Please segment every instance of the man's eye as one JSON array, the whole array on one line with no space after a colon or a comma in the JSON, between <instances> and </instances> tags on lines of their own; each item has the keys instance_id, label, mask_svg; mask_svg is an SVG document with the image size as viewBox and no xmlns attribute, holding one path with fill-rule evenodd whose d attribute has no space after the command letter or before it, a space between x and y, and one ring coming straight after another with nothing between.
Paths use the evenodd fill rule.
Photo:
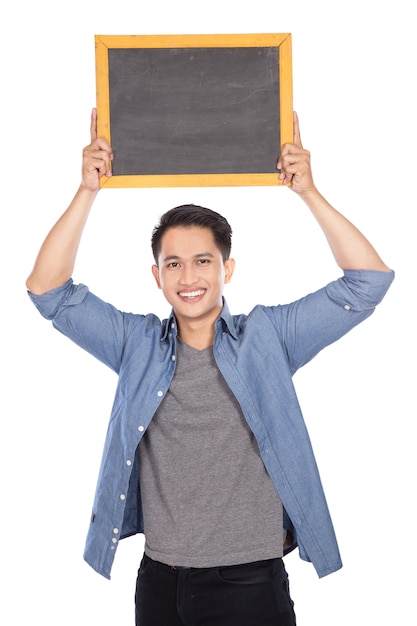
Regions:
<instances>
[{"instance_id":1,"label":"man's eye","mask_svg":"<svg viewBox=\"0 0 417 626\"><path fill-rule=\"evenodd\" d=\"M199 262L199 264L209 264L209 260L207 259L200 259Z\"/></svg>"},{"instance_id":2,"label":"man's eye","mask_svg":"<svg viewBox=\"0 0 417 626\"><path fill-rule=\"evenodd\" d=\"M168 264L169 269L170 268L174 268L174 269L178 267L179 267L179 263L177 262L172 262Z\"/></svg>"}]
</instances>

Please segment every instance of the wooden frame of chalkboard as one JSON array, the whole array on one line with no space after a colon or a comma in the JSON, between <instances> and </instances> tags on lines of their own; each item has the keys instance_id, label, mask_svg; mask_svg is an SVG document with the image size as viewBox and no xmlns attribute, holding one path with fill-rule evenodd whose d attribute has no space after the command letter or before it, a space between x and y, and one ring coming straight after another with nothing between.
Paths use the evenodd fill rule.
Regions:
<instances>
[{"instance_id":1,"label":"wooden frame of chalkboard","mask_svg":"<svg viewBox=\"0 0 417 626\"><path fill-rule=\"evenodd\" d=\"M112 145L114 151L113 176L100 179L101 187L263 186L280 185L276 165L281 146L293 139L292 65L291 34L181 35L95 35L96 62L97 132Z\"/></svg>"}]
</instances>

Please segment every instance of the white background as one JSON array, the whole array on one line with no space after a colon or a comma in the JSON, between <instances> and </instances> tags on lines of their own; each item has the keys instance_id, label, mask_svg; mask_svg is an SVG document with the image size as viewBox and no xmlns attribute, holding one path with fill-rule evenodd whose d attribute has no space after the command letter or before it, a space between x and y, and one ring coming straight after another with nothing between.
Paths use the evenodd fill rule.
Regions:
<instances>
[{"instance_id":1,"label":"white background","mask_svg":"<svg viewBox=\"0 0 417 626\"><path fill-rule=\"evenodd\" d=\"M416 62L413 3L360 0L341 3L324 0L229 2L130 2L126 0L76 3L25 0L3 8L1 23L1 170L2 178L1 245L2 299L1 347L2 361L2 412L0 444L2 573L1 623L8 626L90 624L132 626L135 577L143 546L140 536L121 541L110 582L98 575L81 559L101 454L116 381L110 371L55 332L29 302L24 285L43 237L70 201L79 183L82 147L89 142L89 112L95 104L94 34L293 33L294 108L299 112L303 143L311 151L315 180L324 195L368 236L398 276L381 306L371 318L296 374L295 383L314 445L340 545L345 568L319 581L312 566L301 561L295 552L286 559L299 626L416 624L415 593L415 369L415 308ZM248 312L255 303L275 304L297 298L340 275L324 239L303 203L289 189L277 188L107 189L101 190L85 232L74 277L122 309L166 316L169 310L151 277L150 231L162 212L187 201L205 205L226 215L234 230L235 277L225 294L233 312Z\"/></svg>"}]
</instances>

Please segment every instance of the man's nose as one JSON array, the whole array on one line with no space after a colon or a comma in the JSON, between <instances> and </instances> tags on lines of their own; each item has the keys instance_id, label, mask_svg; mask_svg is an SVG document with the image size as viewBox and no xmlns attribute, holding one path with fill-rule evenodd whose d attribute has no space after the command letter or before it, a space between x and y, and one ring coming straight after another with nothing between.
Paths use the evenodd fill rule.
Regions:
<instances>
[{"instance_id":1,"label":"man's nose","mask_svg":"<svg viewBox=\"0 0 417 626\"><path fill-rule=\"evenodd\" d=\"M197 279L197 272L195 266L190 264L190 265L186 264L183 266L183 270L181 276L181 283L185 285L191 285L195 283Z\"/></svg>"}]
</instances>

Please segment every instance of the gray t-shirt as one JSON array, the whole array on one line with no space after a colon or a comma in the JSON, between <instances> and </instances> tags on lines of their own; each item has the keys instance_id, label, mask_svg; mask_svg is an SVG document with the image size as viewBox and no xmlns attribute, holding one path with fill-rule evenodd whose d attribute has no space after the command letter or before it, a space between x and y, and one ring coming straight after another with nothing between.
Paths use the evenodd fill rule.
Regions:
<instances>
[{"instance_id":1,"label":"gray t-shirt","mask_svg":"<svg viewBox=\"0 0 417 626\"><path fill-rule=\"evenodd\" d=\"M198 567L224 566L283 556L283 536L282 505L262 462L256 441L243 416L239 405L215 364L212 346L200 351L178 340L176 371L168 393L160 406L138 448L140 468L140 485L143 507L146 542L145 551L150 558L172 565Z\"/></svg>"}]
</instances>

